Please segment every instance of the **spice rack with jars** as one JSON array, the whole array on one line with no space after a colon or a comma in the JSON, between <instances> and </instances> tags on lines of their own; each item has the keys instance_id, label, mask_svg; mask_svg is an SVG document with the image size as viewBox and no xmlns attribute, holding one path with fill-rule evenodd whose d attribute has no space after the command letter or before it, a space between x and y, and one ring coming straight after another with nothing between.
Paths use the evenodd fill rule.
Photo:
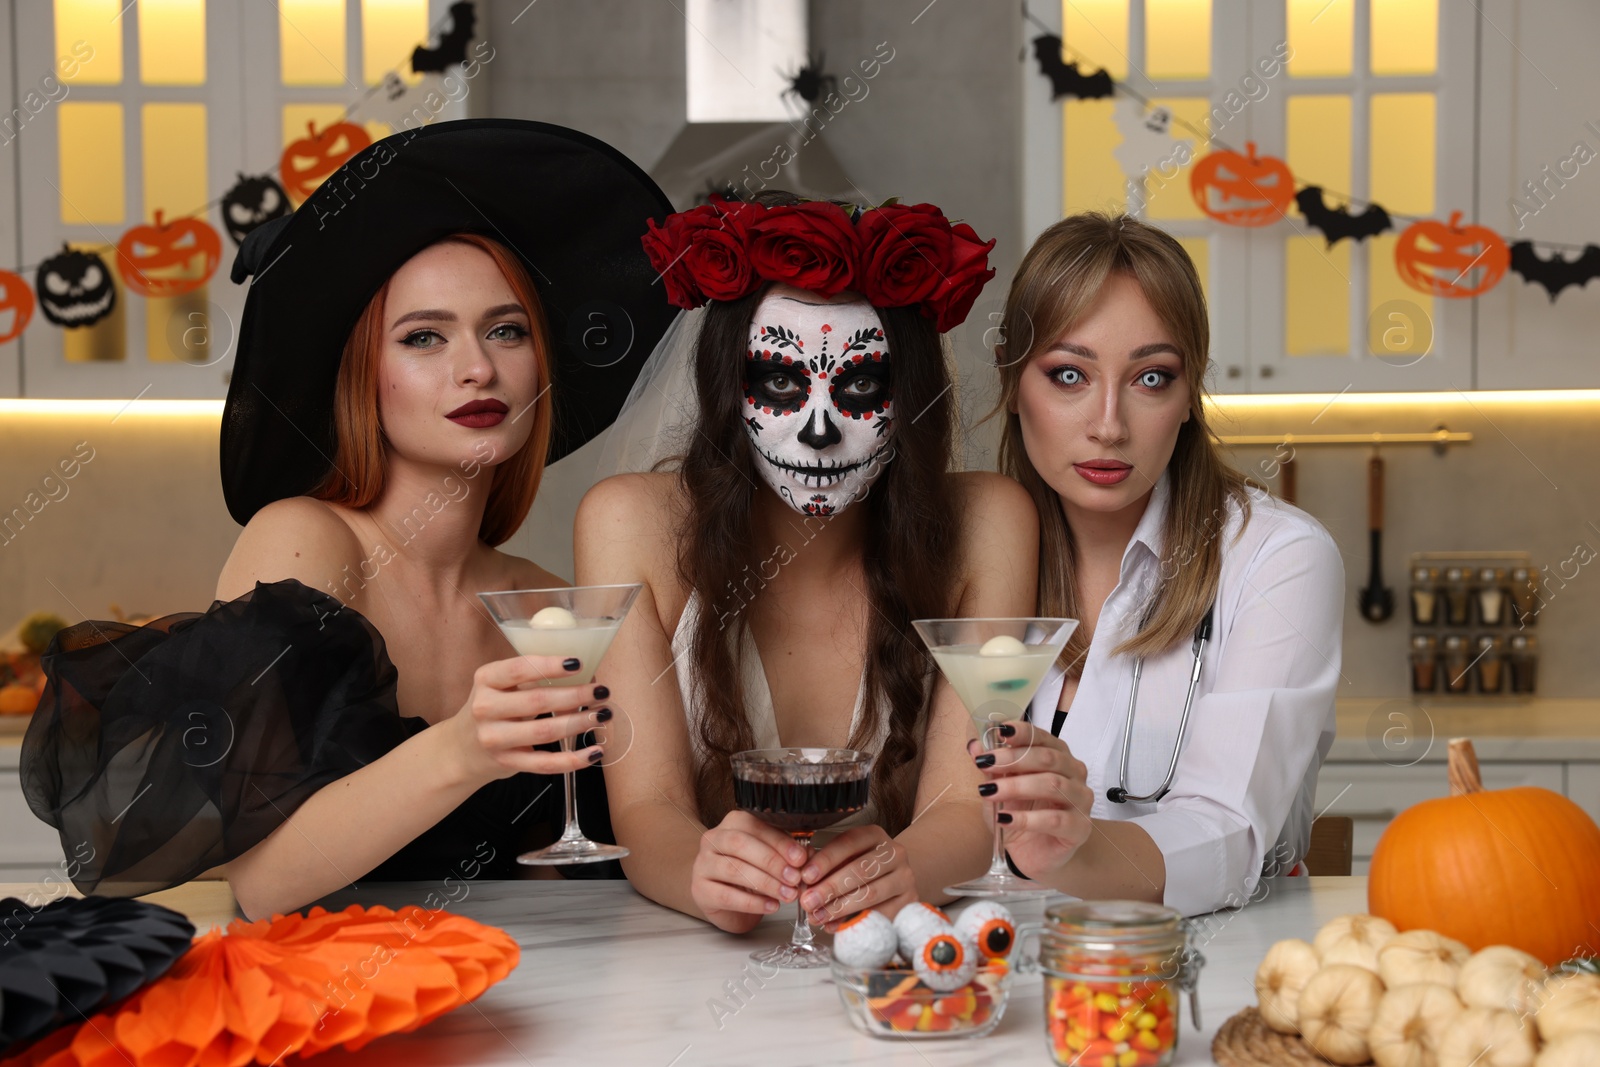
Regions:
<instances>
[{"instance_id":1,"label":"spice rack with jars","mask_svg":"<svg viewBox=\"0 0 1600 1067\"><path fill-rule=\"evenodd\" d=\"M1408 598L1411 623L1409 665L1412 692L1445 701L1465 697L1512 701L1529 699L1536 691L1539 651L1534 626L1538 613L1537 573L1527 552L1437 552L1412 554L1408 568Z\"/></svg>"}]
</instances>

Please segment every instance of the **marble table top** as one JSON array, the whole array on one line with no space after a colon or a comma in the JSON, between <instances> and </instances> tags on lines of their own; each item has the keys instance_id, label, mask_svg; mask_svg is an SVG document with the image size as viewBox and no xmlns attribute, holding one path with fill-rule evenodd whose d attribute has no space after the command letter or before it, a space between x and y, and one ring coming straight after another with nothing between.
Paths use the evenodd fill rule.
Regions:
<instances>
[{"instance_id":1,"label":"marble table top","mask_svg":"<svg viewBox=\"0 0 1600 1067\"><path fill-rule=\"evenodd\" d=\"M851 1027L827 969L772 973L747 960L748 951L787 939L792 917L769 919L748 936L734 937L647 901L623 882L524 881L455 882L448 891L432 883L369 883L335 893L319 903L334 910L352 903L400 905L454 897L447 910L506 929L520 944L524 955L511 975L477 999L414 1033L383 1038L355 1054L336 1049L315 1059L324 1067L433 1067L622 1064L662 1067L729 1065L901 1064L927 1066L1050 1063L1043 1017L1042 979L1036 974L1016 976L1008 1009L998 1028L986 1038L921 1041L872 1038ZM1197 942L1206 958L1199 989L1204 1029L1194 1030L1185 997L1177 1064L1210 1064L1209 1045L1219 1025L1254 1000L1253 972L1269 945L1285 936L1310 938L1322 923L1339 914L1366 911L1366 879L1362 877L1269 878L1246 908L1197 917ZM146 898L187 913L201 930L237 914L225 882L195 882ZM1019 922L1039 918L1044 904L1016 907Z\"/></svg>"}]
</instances>

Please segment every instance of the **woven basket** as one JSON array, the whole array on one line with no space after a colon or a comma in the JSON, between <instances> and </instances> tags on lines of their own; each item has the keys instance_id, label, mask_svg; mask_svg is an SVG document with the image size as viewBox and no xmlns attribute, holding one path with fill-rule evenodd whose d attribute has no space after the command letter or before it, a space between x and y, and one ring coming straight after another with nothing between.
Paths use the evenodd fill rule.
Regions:
<instances>
[{"instance_id":1,"label":"woven basket","mask_svg":"<svg viewBox=\"0 0 1600 1067\"><path fill-rule=\"evenodd\" d=\"M1256 1008L1249 1007L1234 1015L1222 1025L1212 1043L1212 1057L1220 1067L1330 1067L1329 1062L1310 1050L1300 1036L1278 1033L1266 1025Z\"/></svg>"}]
</instances>

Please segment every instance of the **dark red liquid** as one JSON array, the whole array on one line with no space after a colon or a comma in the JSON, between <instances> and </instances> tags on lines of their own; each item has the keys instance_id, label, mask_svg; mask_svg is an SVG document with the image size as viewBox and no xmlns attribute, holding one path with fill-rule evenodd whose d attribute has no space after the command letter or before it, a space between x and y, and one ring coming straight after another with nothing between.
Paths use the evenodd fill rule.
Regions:
<instances>
[{"instance_id":1,"label":"dark red liquid","mask_svg":"<svg viewBox=\"0 0 1600 1067\"><path fill-rule=\"evenodd\" d=\"M827 827L863 809L868 802L870 780L866 778L836 783L769 783L744 780L736 777L733 783L736 806L776 828L792 834L808 834Z\"/></svg>"}]
</instances>

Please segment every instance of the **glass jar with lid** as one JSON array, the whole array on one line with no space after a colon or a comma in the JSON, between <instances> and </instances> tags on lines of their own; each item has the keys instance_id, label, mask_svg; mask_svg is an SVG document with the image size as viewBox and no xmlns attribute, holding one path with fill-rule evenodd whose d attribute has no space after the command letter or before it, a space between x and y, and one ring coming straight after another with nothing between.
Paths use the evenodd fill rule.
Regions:
<instances>
[{"instance_id":1,"label":"glass jar with lid","mask_svg":"<svg viewBox=\"0 0 1600 1067\"><path fill-rule=\"evenodd\" d=\"M1189 992L1197 1029L1199 1025L1196 984L1203 957L1189 942L1189 925L1174 909L1146 902L1112 901L1073 901L1050 907L1039 931L1039 967L1043 974L1048 1047L1055 1063L1061 1066L1110 1063L1123 1067L1166 1067L1174 1061L1180 1017L1179 992Z\"/></svg>"}]
</instances>

